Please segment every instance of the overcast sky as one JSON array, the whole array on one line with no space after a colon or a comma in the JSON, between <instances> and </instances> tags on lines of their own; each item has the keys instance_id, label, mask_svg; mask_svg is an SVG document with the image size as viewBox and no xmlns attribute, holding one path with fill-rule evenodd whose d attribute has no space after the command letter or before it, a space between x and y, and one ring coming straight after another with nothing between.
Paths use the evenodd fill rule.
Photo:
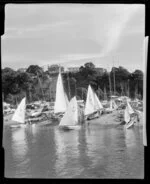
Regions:
<instances>
[{"instance_id":1,"label":"overcast sky","mask_svg":"<svg viewBox=\"0 0 150 184\"><path fill-rule=\"evenodd\" d=\"M91 5L77 4L32 4L28 5L22 4L10 4L5 6L5 33L2 37L2 67L10 67L16 69L21 68L25 68L32 64L36 64L41 66L54 64L58 63L65 67L76 66L80 66L87 62L93 62L98 67L110 68L113 66L123 66L130 71L134 71L135 69L139 69L143 70L143 44L145 25L145 5L107 4L95 4Z\"/></svg>"}]
</instances>

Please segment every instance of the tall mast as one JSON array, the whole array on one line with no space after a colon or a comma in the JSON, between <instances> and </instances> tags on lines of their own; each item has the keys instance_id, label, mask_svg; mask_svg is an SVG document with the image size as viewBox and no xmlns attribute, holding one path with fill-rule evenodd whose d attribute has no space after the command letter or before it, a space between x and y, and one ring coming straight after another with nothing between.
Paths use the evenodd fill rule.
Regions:
<instances>
[{"instance_id":1,"label":"tall mast","mask_svg":"<svg viewBox=\"0 0 150 184\"><path fill-rule=\"evenodd\" d=\"M111 96L112 95L111 86L111 81L110 76L110 72L108 72L109 82L110 95Z\"/></svg>"},{"instance_id":2,"label":"tall mast","mask_svg":"<svg viewBox=\"0 0 150 184\"><path fill-rule=\"evenodd\" d=\"M104 100L107 100L107 95L106 90L106 86L104 86Z\"/></svg>"},{"instance_id":3,"label":"tall mast","mask_svg":"<svg viewBox=\"0 0 150 184\"><path fill-rule=\"evenodd\" d=\"M114 67L113 73L114 85L114 96L116 94L116 90L115 79L115 72L114 63L114 59L113 61L113 69Z\"/></svg>"},{"instance_id":4,"label":"tall mast","mask_svg":"<svg viewBox=\"0 0 150 184\"><path fill-rule=\"evenodd\" d=\"M70 88L69 76L69 72L67 75L68 87L69 99L70 100L71 99Z\"/></svg>"},{"instance_id":5,"label":"tall mast","mask_svg":"<svg viewBox=\"0 0 150 184\"><path fill-rule=\"evenodd\" d=\"M128 80L128 97L130 97L130 90L129 79Z\"/></svg>"},{"instance_id":6,"label":"tall mast","mask_svg":"<svg viewBox=\"0 0 150 184\"><path fill-rule=\"evenodd\" d=\"M42 92L43 100L45 100L44 92L42 87L40 78L39 77L37 72L37 74L40 86Z\"/></svg>"}]
</instances>

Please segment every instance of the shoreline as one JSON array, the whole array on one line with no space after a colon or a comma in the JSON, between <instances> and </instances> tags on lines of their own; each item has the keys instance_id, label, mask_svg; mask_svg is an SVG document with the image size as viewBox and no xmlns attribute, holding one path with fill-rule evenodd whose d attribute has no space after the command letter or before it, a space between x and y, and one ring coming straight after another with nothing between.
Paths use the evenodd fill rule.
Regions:
<instances>
[{"instance_id":1,"label":"shoreline","mask_svg":"<svg viewBox=\"0 0 150 184\"><path fill-rule=\"evenodd\" d=\"M118 115L119 117L119 112L117 111L113 111L113 112L109 114L105 114L96 119L85 121L85 125L87 122L90 126L90 124L97 125L124 125L122 122L121 120L120 122ZM3 116L3 124L4 126L15 125L18 123L11 120L13 114L8 114L10 115ZM45 120L45 121L34 123L37 124L39 126L45 125L49 125L53 124L53 121L51 120ZM138 126L142 127L143 125L142 121L141 119L139 123L136 123L133 125Z\"/></svg>"},{"instance_id":2,"label":"shoreline","mask_svg":"<svg viewBox=\"0 0 150 184\"><path fill-rule=\"evenodd\" d=\"M109 114L105 114L96 119L90 120L91 121L86 121L90 126L90 124L97 125L116 125L114 126L119 125L124 125L123 121L121 120L120 122L119 117L119 112L116 110ZM143 125L142 121L141 119L139 123L136 123L133 125L137 126L142 127Z\"/></svg>"}]
</instances>

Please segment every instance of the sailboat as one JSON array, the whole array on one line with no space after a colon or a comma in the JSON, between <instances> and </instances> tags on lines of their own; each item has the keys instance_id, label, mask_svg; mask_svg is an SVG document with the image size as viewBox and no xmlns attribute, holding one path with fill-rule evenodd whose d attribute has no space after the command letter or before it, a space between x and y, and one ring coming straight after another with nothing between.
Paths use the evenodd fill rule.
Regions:
<instances>
[{"instance_id":1,"label":"sailboat","mask_svg":"<svg viewBox=\"0 0 150 184\"><path fill-rule=\"evenodd\" d=\"M95 100L94 98L95 102L95 107L98 112L100 110L103 109L103 106L97 96L95 92L94 91L94 96Z\"/></svg>"},{"instance_id":2,"label":"sailboat","mask_svg":"<svg viewBox=\"0 0 150 184\"><path fill-rule=\"evenodd\" d=\"M85 107L84 114L86 117L86 119L91 119L98 118L100 115L100 110L104 108L103 107L97 96L95 92L94 93L90 85L88 87L87 97Z\"/></svg>"},{"instance_id":3,"label":"sailboat","mask_svg":"<svg viewBox=\"0 0 150 184\"><path fill-rule=\"evenodd\" d=\"M67 108L69 100L68 102L68 99L66 93L65 94L62 78L60 71L59 73L56 86L56 97L55 101L54 110L55 117L60 118L58 117L62 117L62 116L65 112Z\"/></svg>"},{"instance_id":4,"label":"sailboat","mask_svg":"<svg viewBox=\"0 0 150 184\"><path fill-rule=\"evenodd\" d=\"M12 127L26 126L25 125L25 118L26 104L26 98L24 97L21 101L16 110L15 111L14 115L13 113L12 121L18 122L17 123L17 125L12 125Z\"/></svg>"},{"instance_id":5,"label":"sailboat","mask_svg":"<svg viewBox=\"0 0 150 184\"><path fill-rule=\"evenodd\" d=\"M131 106L127 100L127 106L130 114L133 114L134 112L133 108Z\"/></svg>"},{"instance_id":6,"label":"sailboat","mask_svg":"<svg viewBox=\"0 0 150 184\"><path fill-rule=\"evenodd\" d=\"M96 110L94 107L94 95L91 87L89 84L88 88L87 97L85 106L84 115L86 116L95 112Z\"/></svg>"},{"instance_id":7,"label":"sailboat","mask_svg":"<svg viewBox=\"0 0 150 184\"><path fill-rule=\"evenodd\" d=\"M127 101L127 105L126 108L124 112L124 120L126 123L126 127L127 129L134 125L135 121L135 117L131 115L135 112L134 111L128 102Z\"/></svg>"},{"instance_id":8,"label":"sailboat","mask_svg":"<svg viewBox=\"0 0 150 184\"><path fill-rule=\"evenodd\" d=\"M130 122L130 115L128 109L128 107L126 107L126 109L124 111L124 120L126 123L126 124Z\"/></svg>"},{"instance_id":9,"label":"sailboat","mask_svg":"<svg viewBox=\"0 0 150 184\"><path fill-rule=\"evenodd\" d=\"M76 96L74 96L70 101L69 103L66 111L60 122L59 127L59 128L64 129L70 130L71 129L80 129L81 127L79 120L78 108L77 99L76 101Z\"/></svg>"},{"instance_id":10,"label":"sailboat","mask_svg":"<svg viewBox=\"0 0 150 184\"><path fill-rule=\"evenodd\" d=\"M109 107L105 109L106 111L106 112L110 113L115 110L117 110L118 107L114 100L111 99L110 102L110 107Z\"/></svg>"}]
</instances>

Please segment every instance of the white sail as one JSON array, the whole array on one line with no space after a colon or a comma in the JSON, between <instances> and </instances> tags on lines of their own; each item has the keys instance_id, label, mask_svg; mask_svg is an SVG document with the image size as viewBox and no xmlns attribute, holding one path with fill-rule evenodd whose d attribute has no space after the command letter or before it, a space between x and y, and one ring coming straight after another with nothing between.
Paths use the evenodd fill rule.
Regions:
<instances>
[{"instance_id":1,"label":"white sail","mask_svg":"<svg viewBox=\"0 0 150 184\"><path fill-rule=\"evenodd\" d=\"M76 97L73 97L68 105L67 109L63 117L60 122L59 126L74 126L78 124L78 107Z\"/></svg>"},{"instance_id":2,"label":"white sail","mask_svg":"<svg viewBox=\"0 0 150 184\"><path fill-rule=\"evenodd\" d=\"M60 73L59 73L56 86L56 96L54 108L54 113L56 113L65 112L67 107L67 100L66 95L64 90L62 78Z\"/></svg>"},{"instance_id":3,"label":"white sail","mask_svg":"<svg viewBox=\"0 0 150 184\"><path fill-rule=\"evenodd\" d=\"M94 113L96 111L95 106L94 94L90 85L89 84L88 89L86 101L84 113L84 115L88 115Z\"/></svg>"},{"instance_id":4,"label":"white sail","mask_svg":"<svg viewBox=\"0 0 150 184\"><path fill-rule=\"evenodd\" d=\"M95 106L96 110L99 110L103 108L103 106L97 96L95 92L94 94L95 100Z\"/></svg>"},{"instance_id":5,"label":"white sail","mask_svg":"<svg viewBox=\"0 0 150 184\"><path fill-rule=\"evenodd\" d=\"M115 109L119 108L118 107L115 101L113 99L113 108Z\"/></svg>"},{"instance_id":6,"label":"white sail","mask_svg":"<svg viewBox=\"0 0 150 184\"><path fill-rule=\"evenodd\" d=\"M20 123L25 123L25 116L26 102L26 97L25 99L24 97L18 106L12 118L12 120Z\"/></svg>"},{"instance_id":7,"label":"white sail","mask_svg":"<svg viewBox=\"0 0 150 184\"><path fill-rule=\"evenodd\" d=\"M113 110L113 103L111 99L110 104L110 110Z\"/></svg>"},{"instance_id":8,"label":"white sail","mask_svg":"<svg viewBox=\"0 0 150 184\"><path fill-rule=\"evenodd\" d=\"M130 116L127 106L124 112L124 121L127 123L129 123L130 119Z\"/></svg>"},{"instance_id":9,"label":"white sail","mask_svg":"<svg viewBox=\"0 0 150 184\"><path fill-rule=\"evenodd\" d=\"M116 110L118 107L114 100L110 100L110 110Z\"/></svg>"},{"instance_id":10,"label":"white sail","mask_svg":"<svg viewBox=\"0 0 150 184\"><path fill-rule=\"evenodd\" d=\"M69 102L68 98L65 92L65 96L67 107L69 103Z\"/></svg>"},{"instance_id":11,"label":"white sail","mask_svg":"<svg viewBox=\"0 0 150 184\"><path fill-rule=\"evenodd\" d=\"M135 113L134 112L134 111L132 107L131 106L127 100L127 106L129 114Z\"/></svg>"}]
</instances>

